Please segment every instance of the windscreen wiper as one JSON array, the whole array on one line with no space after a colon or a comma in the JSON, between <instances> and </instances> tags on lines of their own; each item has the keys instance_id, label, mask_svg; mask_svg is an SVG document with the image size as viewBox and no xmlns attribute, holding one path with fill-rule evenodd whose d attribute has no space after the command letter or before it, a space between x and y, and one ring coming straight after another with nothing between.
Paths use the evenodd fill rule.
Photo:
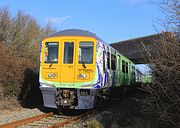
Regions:
<instances>
[{"instance_id":1,"label":"windscreen wiper","mask_svg":"<svg viewBox=\"0 0 180 128\"><path fill-rule=\"evenodd\" d=\"M83 68L86 68L86 66L83 60L82 63Z\"/></svg>"},{"instance_id":2,"label":"windscreen wiper","mask_svg":"<svg viewBox=\"0 0 180 128\"><path fill-rule=\"evenodd\" d=\"M53 65L53 62L51 62L51 65L50 63L49 68Z\"/></svg>"}]
</instances>

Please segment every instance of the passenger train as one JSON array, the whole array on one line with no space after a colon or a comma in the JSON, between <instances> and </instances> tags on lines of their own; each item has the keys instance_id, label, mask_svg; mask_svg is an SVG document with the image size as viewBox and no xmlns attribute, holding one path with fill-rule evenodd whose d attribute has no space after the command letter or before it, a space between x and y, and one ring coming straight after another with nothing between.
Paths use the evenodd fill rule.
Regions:
<instances>
[{"instance_id":1,"label":"passenger train","mask_svg":"<svg viewBox=\"0 0 180 128\"><path fill-rule=\"evenodd\" d=\"M40 88L42 92L44 104L45 107L62 109L60 108L79 109L90 109L94 107L97 94L103 89L107 89L114 88L122 86L128 86L136 81L136 71L134 63L98 37L93 33L88 31L76 29L69 29L67 30L61 31L44 38L41 45L40 60L40 75L39 73Z\"/></svg>"}]
</instances>

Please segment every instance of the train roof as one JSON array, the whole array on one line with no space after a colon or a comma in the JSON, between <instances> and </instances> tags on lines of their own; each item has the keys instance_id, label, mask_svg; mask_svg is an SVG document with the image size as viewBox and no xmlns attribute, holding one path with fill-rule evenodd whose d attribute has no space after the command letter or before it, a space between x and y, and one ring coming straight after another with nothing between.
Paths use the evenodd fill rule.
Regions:
<instances>
[{"instance_id":1,"label":"train roof","mask_svg":"<svg viewBox=\"0 0 180 128\"><path fill-rule=\"evenodd\" d=\"M108 44L100 38L95 34L87 30L75 29L68 29L66 30L60 31L50 35L44 38L54 37L63 36L81 36L92 37L104 43L108 46L112 48L110 49L112 49L120 54L126 58L128 57L126 57L117 50Z\"/></svg>"},{"instance_id":2,"label":"train roof","mask_svg":"<svg viewBox=\"0 0 180 128\"><path fill-rule=\"evenodd\" d=\"M105 42L101 39L95 34L87 30L75 29L68 29L66 30L60 31L51 35L50 35L45 38L51 37L64 36L83 36L92 37L97 39L103 42Z\"/></svg>"}]
</instances>

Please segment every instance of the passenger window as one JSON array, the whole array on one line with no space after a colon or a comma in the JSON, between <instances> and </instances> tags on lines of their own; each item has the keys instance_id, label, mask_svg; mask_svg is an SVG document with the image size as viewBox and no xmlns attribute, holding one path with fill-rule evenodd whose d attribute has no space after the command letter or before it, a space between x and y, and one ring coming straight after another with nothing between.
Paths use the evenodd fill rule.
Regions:
<instances>
[{"instance_id":1,"label":"passenger window","mask_svg":"<svg viewBox=\"0 0 180 128\"><path fill-rule=\"evenodd\" d=\"M93 62L93 46L94 48L93 42L80 42L79 45L79 64L92 64Z\"/></svg>"},{"instance_id":2,"label":"passenger window","mask_svg":"<svg viewBox=\"0 0 180 128\"><path fill-rule=\"evenodd\" d=\"M132 64L132 76L135 77L135 68Z\"/></svg>"},{"instance_id":3,"label":"passenger window","mask_svg":"<svg viewBox=\"0 0 180 128\"><path fill-rule=\"evenodd\" d=\"M103 51L103 73L105 70L105 51Z\"/></svg>"},{"instance_id":4,"label":"passenger window","mask_svg":"<svg viewBox=\"0 0 180 128\"><path fill-rule=\"evenodd\" d=\"M126 62L126 72L127 74L129 69L128 68L128 62Z\"/></svg>"},{"instance_id":5,"label":"passenger window","mask_svg":"<svg viewBox=\"0 0 180 128\"><path fill-rule=\"evenodd\" d=\"M64 64L72 64L73 62L74 48L74 42L64 42Z\"/></svg>"},{"instance_id":6,"label":"passenger window","mask_svg":"<svg viewBox=\"0 0 180 128\"><path fill-rule=\"evenodd\" d=\"M109 70L110 68L110 53L108 51L107 56L107 66Z\"/></svg>"},{"instance_id":7,"label":"passenger window","mask_svg":"<svg viewBox=\"0 0 180 128\"><path fill-rule=\"evenodd\" d=\"M122 60L122 72L125 73L125 62L126 61Z\"/></svg>"},{"instance_id":8,"label":"passenger window","mask_svg":"<svg viewBox=\"0 0 180 128\"><path fill-rule=\"evenodd\" d=\"M112 70L116 70L116 56L112 54L111 55L111 68Z\"/></svg>"},{"instance_id":9,"label":"passenger window","mask_svg":"<svg viewBox=\"0 0 180 128\"><path fill-rule=\"evenodd\" d=\"M44 55L44 62L47 63L58 63L58 42L46 42L45 46Z\"/></svg>"}]
</instances>

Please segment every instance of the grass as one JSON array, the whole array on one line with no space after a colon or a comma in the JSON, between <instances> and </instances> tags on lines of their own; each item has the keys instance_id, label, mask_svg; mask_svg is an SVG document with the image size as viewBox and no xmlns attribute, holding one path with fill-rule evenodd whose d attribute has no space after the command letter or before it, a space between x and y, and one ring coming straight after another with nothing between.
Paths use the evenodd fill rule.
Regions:
<instances>
[{"instance_id":1,"label":"grass","mask_svg":"<svg viewBox=\"0 0 180 128\"><path fill-rule=\"evenodd\" d=\"M115 101L115 103L114 107L112 106L108 109L99 114L91 120L88 124L88 128L151 128L154 126L153 115L152 113L145 112L143 107L141 103L137 99L141 98L145 96L144 94L141 94L135 97L131 96L133 97L126 98L123 100Z\"/></svg>"},{"instance_id":2,"label":"grass","mask_svg":"<svg viewBox=\"0 0 180 128\"><path fill-rule=\"evenodd\" d=\"M16 98L15 97L9 98L5 97L7 98L2 98L0 101L0 110L11 110L21 107Z\"/></svg>"},{"instance_id":3,"label":"grass","mask_svg":"<svg viewBox=\"0 0 180 128\"><path fill-rule=\"evenodd\" d=\"M103 128L103 126L98 120L94 119L92 119L88 124L88 128Z\"/></svg>"}]
</instances>

